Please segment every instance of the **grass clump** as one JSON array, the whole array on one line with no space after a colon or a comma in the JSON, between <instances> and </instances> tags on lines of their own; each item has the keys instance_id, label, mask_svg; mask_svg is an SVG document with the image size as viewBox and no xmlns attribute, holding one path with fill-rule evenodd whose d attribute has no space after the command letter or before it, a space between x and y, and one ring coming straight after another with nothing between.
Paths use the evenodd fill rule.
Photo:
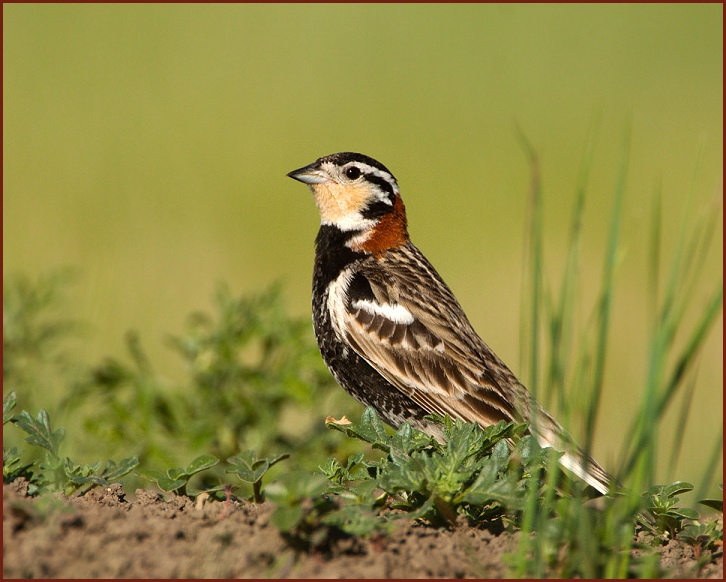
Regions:
<instances>
[{"instance_id":1,"label":"grass clump","mask_svg":"<svg viewBox=\"0 0 726 582\"><path fill-rule=\"evenodd\" d=\"M627 402L635 417L626 437L617 477L631 488L603 499L604 511L592 512L584 503L582 492L572 489L565 498L541 491L536 476L529 487L521 531L536 534L522 536L519 550L511 559L512 570L518 577L539 577L554 574L564 577L645 577L659 575L655 562L647 556L640 560L631 560L637 523L659 541L671 540L698 521L699 513L689 507L679 507L676 495L690 490L691 485L679 482L654 487L656 459L662 454L657 436L667 408L679 393L688 399L678 422L673 450L676 457L692 391L694 365L721 308L723 287L720 281L691 329L687 329L686 310L698 282L716 223L713 217L704 217L689 229L686 215L666 282L661 281L659 266L662 260L659 211L655 211L651 227L649 264L645 270L652 312L644 325L648 326L647 362L642 399ZM579 330L575 315L579 300L580 264L587 182L592 162L593 142L589 142L580 175L570 229L570 243L558 290L547 284L543 234L543 196L537 154L530 144L522 137L532 173L527 236L528 246L521 332L524 361L529 369L530 385L543 401L557 403L564 426L572 426L575 419L584 419L582 444L587 453L591 450L609 356L618 264L621 260L622 214L628 173L629 139L624 140L623 158L615 179L607 245L603 259L600 288L584 331ZM702 478L706 487L718 458L715 453ZM584 407L576 405L582 392L591 396ZM714 450L722 450L719 436ZM684 344L676 341L678 336L687 338ZM656 196L655 209L659 209L660 198Z\"/></svg>"}]
</instances>

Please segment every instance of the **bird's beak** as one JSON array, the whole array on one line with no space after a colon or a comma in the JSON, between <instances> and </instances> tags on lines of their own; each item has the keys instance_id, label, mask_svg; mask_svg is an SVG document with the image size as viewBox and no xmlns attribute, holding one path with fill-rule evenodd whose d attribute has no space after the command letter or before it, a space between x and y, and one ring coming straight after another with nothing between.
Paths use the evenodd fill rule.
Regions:
<instances>
[{"instance_id":1,"label":"bird's beak","mask_svg":"<svg viewBox=\"0 0 726 582\"><path fill-rule=\"evenodd\" d=\"M329 176L318 167L317 163L314 163L288 173L287 176L306 184L319 184L329 180Z\"/></svg>"}]
</instances>

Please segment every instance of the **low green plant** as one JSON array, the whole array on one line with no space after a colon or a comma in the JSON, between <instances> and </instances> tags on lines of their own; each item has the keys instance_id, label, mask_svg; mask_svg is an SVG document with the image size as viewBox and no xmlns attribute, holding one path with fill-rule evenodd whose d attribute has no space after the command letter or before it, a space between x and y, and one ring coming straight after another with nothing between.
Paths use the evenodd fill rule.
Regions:
<instances>
[{"instance_id":1,"label":"low green plant","mask_svg":"<svg viewBox=\"0 0 726 582\"><path fill-rule=\"evenodd\" d=\"M465 423L434 415L428 418L442 427L445 442L440 443L430 436L405 424L392 435L388 434L379 416L373 408L366 408L359 424L329 422L328 427L363 441L388 454L379 460L365 462L365 471L350 471L363 463L357 458L349 458L347 467L329 462L323 469L330 479L339 483L344 479L355 480L362 477L375 480L377 487L389 495L391 507L409 512L411 517L424 519L435 525L453 524L460 513L474 521L493 520L521 509L521 497L522 480L537 466L546 462L547 453L540 449L531 437L522 437L527 425L502 422L484 429L473 423ZM515 440L514 451L510 453L507 439Z\"/></svg>"},{"instance_id":2,"label":"low green plant","mask_svg":"<svg viewBox=\"0 0 726 582\"><path fill-rule=\"evenodd\" d=\"M721 518L709 518L693 508L679 506L679 495L690 492L694 489L692 484L685 482L676 482L665 486L658 485L650 487L641 497L646 498L645 509L653 518L652 523L648 524L651 532L664 542L674 539L678 539L693 545L697 560L701 556L702 550L712 550L723 542L723 500L709 499L701 500L697 503L721 513Z\"/></svg>"},{"instance_id":3,"label":"low green plant","mask_svg":"<svg viewBox=\"0 0 726 582\"><path fill-rule=\"evenodd\" d=\"M684 520L696 520L700 516L695 509L677 506L680 500L677 495L693 490L693 485L686 482L677 482L672 484L664 486L659 485L651 486L647 492L642 495L648 500L645 508L654 518L653 528L656 532L663 532L664 537L672 539L682 530Z\"/></svg>"},{"instance_id":4,"label":"low green plant","mask_svg":"<svg viewBox=\"0 0 726 582\"><path fill-rule=\"evenodd\" d=\"M387 495L381 493L375 480L366 480L356 483L347 483L342 487L335 485L322 474L305 471L296 471L284 475L266 487L266 495L276 505L271 518L271 523L278 528L292 546L305 549L319 548L342 536L375 537L389 533L394 521L406 515L383 512Z\"/></svg>"},{"instance_id":5,"label":"low green plant","mask_svg":"<svg viewBox=\"0 0 726 582\"><path fill-rule=\"evenodd\" d=\"M26 478L29 483L29 494L61 491L67 495L84 493L94 487L101 486L106 487L128 474L138 465L138 458L131 456L117 463L109 459L103 466L100 461L90 465L79 465L60 454L60 446L65 437L66 432L64 428L52 429L49 416L45 410L41 410L35 418L25 410L16 416L11 414L16 402L16 393L12 390L3 398L3 424L12 423L27 434L25 442L45 450L45 460L35 467L35 462L24 464L21 460L21 455L16 447L3 451L4 464L3 469L4 482L9 482L20 477Z\"/></svg>"},{"instance_id":6,"label":"low green plant","mask_svg":"<svg viewBox=\"0 0 726 582\"><path fill-rule=\"evenodd\" d=\"M195 498L196 494L187 490L187 486L190 479L195 475L214 467L220 460L212 455L202 455L193 460L188 466L180 468L170 468L165 472L154 470L138 471L139 476L156 483L161 490L167 492L173 492L178 495L183 495Z\"/></svg>"},{"instance_id":7,"label":"low green plant","mask_svg":"<svg viewBox=\"0 0 726 582\"><path fill-rule=\"evenodd\" d=\"M713 520L702 523L698 520L695 520L684 527L680 530L677 537L681 540L693 546L696 559L700 559L704 550L713 550L723 545L723 523L722 518L719 520Z\"/></svg>"},{"instance_id":8,"label":"low green plant","mask_svg":"<svg viewBox=\"0 0 726 582\"><path fill-rule=\"evenodd\" d=\"M258 458L255 450L247 450L227 459L227 462L231 464L233 468L228 468L225 472L235 474L243 481L252 485L253 489L253 499L255 503L261 503L265 500L262 491L262 477L266 474L269 469L277 463L290 457L288 453L268 458Z\"/></svg>"},{"instance_id":9,"label":"low green plant","mask_svg":"<svg viewBox=\"0 0 726 582\"><path fill-rule=\"evenodd\" d=\"M342 491L338 491L335 495L336 505L334 509L324 514L321 518L322 524L335 529L348 535L370 538L388 534L397 519L402 519L405 514L399 514L383 511L386 507L387 494L381 490L378 483L374 480L366 480L356 483L348 484Z\"/></svg>"},{"instance_id":10,"label":"low green plant","mask_svg":"<svg viewBox=\"0 0 726 582\"><path fill-rule=\"evenodd\" d=\"M279 529L294 546L314 547L322 545L329 534L328 528L322 527L321 517L336 507L335 502L326 493L329 489L329 483L324 475L300 470L286 473L266 487L266 495L276 506L271 517L271 523Z\"/></svg>"},{"instance_id":11,"label":"low green plant","mask_svg":"<svg viewBox=\"0 0 726 582\"><path fill-rule=\"evenodd\" d=\"M17 479L22 478L29 483L29 492L32 496L39 491L37 479L34 475L32 468L36 464L35 461L26 462L21 460L21 454L17 447L12 447L7 449L3 446L3 475L4 483L9 483ZM15 416L13 410L16 405L16 395L15 391L10 391L3 399L3 426L14 420Z\"/></svg>"},{"instance_id":12,"label":"low green plant","mask_svg":"<svg viewBox=\"0 0 726 582\"><path fill-rule=\"evenodd\" d=\"M475 423L465 423L433 415L428 419L441 426L444 437L442 442L405 424L390 435L374 408L366 408L359 423L329 420L328 427L384 453L378 458L368 458L362 453L349 455L345 464L331 457L319 468L322 475L303 471L284 475L266 487L266 495L276 506L272 521L294 545L310 548L323 545L337 535L374 536L385 534L400 518L419 519L436 526L453 527L460 515L474 523L516 523L523 506L524 490L531 473L537 473L559 455L550 449L541 449L532 437L523 435L527 425L503 422L483 430Z\"/></svg>"}]
</instances>

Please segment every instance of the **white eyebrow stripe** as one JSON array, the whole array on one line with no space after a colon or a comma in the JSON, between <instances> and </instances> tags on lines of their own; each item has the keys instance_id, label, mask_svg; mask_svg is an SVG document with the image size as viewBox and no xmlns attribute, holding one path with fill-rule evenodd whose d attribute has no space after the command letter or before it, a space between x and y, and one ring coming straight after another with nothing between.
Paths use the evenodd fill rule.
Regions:
<instances>
[{"instance_id":1,"label":"white eyebrow stripe","mask_svg":"<svg viewBox=\"0 0 726 582\"><path fill-rule=\"evenodd\" d=\"M384 317L392 321L397 324L410 325L415 321L414 315L404 307L398 304L392 305L387 303L382 304L366 299L359 299L352 303L353 308L364 310L372 314Z\"/></svg>"},{"instance_id":2,"label":"white eyebrow stripe","mask_svg":"<svg viewBox=\"0 0 726 582\"><path fill-rule=\"evenodd\" d=\"M395 180L391 174L375 167L361 162L354 162L354 164L360 167L365 172L385 179L394 185Z\"/></svg>"},{"instance_id":3,"label":"white eyebrow stripe","mask_svg":"<svg viewBox=\"0 0 726 582\"><path fill-rule=\"evenodd\" d=\"M394 177L389 173L362 162L354 162L365 173L382 179L389 183L393 189L395 193L399 193L398 185ZM387 195L379 197L379 200L392 206L393 205L393 201L389 199Z\"/></svg>"}]
</instances>

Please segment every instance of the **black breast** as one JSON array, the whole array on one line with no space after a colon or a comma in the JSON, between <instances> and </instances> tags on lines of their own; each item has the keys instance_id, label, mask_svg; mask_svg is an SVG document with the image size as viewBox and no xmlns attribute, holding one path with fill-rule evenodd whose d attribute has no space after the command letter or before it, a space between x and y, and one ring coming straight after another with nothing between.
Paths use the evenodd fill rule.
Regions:
<instances>
[{"instance_id":1,"label":"black breast","mask_svg":"<svg viewBox=\"0 0 726 582\"><path fill-rule=\"evenodd\" d=\"M368 255L355 252L345 246L344 241L350 238L351 233L342 233L334 227L322 226L316 241L316 254L313 281L312 305L314 330L321 354L327 366L338 383L361 404L374 407L385 421L396 428L405 421L417 428L425 428L429 423L422 418L428 413L389 382L352 349L346 338L340 337L333 327L327 300L332 289L331 284L337 280L343 272L350 271L351 293L364 296L371 291L364 276L357 274L357 268L362 262L376 259Z\"/></svg>"}]
</instances>

